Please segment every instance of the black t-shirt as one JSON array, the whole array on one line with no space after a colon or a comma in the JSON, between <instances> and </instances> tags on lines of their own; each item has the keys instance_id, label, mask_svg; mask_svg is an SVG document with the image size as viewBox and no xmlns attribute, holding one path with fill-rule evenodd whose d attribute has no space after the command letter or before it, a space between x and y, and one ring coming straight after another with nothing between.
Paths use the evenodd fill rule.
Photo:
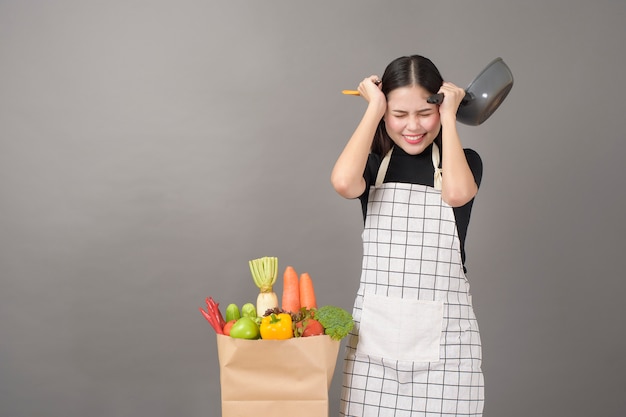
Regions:
<instances>
[{"instance_id":1,"label":"black t-shirt","mask_svg":"<svg viewBox=\"0 0 626 417\"><path fill-rule=\"evenodd\" d=\"M432 161L432 144L421 153L417 155L411 155L395 145L384 181L384 183L390 182L418 184L434 187L434 169ZM460 242L462 262L465 263L465 242L474 198L463 206L453 208ZM367 213L367 204L370 188L374 183L381 163L381 156L370 153L364 174L366 184L365 191L359 198L361 202L364 221ZM476 184L480 186L483 170L482 161L478 153L471 149L464 149L468 164L474 176ZM442 158L441 146L439 146Z\"/></svg>"}]
</instances>

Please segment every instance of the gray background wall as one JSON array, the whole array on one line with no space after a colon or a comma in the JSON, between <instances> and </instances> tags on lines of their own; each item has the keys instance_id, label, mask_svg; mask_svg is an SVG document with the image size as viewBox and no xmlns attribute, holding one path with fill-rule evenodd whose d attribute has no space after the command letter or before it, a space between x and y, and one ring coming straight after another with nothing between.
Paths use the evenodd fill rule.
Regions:
<instances>
[{"instance_id":1,"label":"gray background wall","mask_svg":"<svg viewBox=\"0 0 626 417\"><path fill-rule=\"evenodd\" d=\"M432 58L447 79L465 87L491 59L501 55L514 72L516 85L502 107L481 127L460 126L464 144L480 152L486 170L468 234L468 276L482 333L487 394L485 416L625 416L625 353L624 188L626 145L623 132L626 5L622 0L478 1L230 1L58 1L0 1L0 416L220 416L219 381L214 334L197 309L210 294L224 305L253 300L256 293L246 261L266 254L313 276L321 303L351 308L359 277L361 220L358 202L340 199L329 184L330 169L365 108L363 100L339 94L397 57L418 52ZM339 370L331 388L331 415L338 415Z\"/></svg>"}]
</instances>

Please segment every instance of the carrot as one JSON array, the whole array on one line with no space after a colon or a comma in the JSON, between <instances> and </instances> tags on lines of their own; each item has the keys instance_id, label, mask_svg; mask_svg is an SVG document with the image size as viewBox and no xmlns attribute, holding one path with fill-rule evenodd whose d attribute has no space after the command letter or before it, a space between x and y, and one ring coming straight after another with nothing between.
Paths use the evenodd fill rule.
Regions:
<instances>
[{"instance_id":1,"label":"carrot","mask_svg":"<svg viewBox=\"0 0 626 417\"><path fill-rule=\"evenodd\" d=\"M300 277L299 289L300 291L300 302L301 306L308 309L317 308L316 298L313 284L312 280L308 273L303 273Z\"/></svg>"},{"instance_id":2,"label":"carrot","mask_svg":"<svg viewBox=\"0 0 626 417\"><path fill-rule=\"evenodd\" d=\"M283 280L282 310L297 314L300 310L300 292L298 278L298 274L292 266L287 266L284 273Z\"/></svg>"}]
</instances>

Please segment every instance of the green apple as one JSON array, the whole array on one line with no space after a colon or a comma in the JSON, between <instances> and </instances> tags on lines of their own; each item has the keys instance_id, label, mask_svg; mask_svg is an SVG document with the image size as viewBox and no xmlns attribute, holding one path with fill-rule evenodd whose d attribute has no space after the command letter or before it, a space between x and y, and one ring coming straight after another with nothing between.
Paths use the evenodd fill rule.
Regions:
<instances>
[{"instance_id":1,"label":"green apple","mask_svg":"<svg viewBox=\"0 0 626 417\"><path fill-rule=\"evenodd\" d=\"M248 317L240 317L232 326L230 330L230 336L234 338L249 339L258 339L260 335L259 327L254 320Z\"/></svg>"}]
</instances>

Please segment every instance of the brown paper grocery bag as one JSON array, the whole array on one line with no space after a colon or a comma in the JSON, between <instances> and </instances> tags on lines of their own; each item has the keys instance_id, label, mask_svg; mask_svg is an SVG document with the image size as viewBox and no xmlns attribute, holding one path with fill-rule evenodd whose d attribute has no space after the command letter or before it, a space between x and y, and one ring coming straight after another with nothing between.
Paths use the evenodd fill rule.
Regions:
<instances>
[{"instance_id":1,"label":"brown paper grocery bag","mask_svg":"<svg viewBox=\"0 0 626 417\"><path fill-rule=\"evenodd\" d=\"M217 341L220 371L222 417L328 417L328 392L335 368L340 342L332 340L329 336L315 336L282 340L245 340L217 334Z\"/></svg>"}]
</instances>

